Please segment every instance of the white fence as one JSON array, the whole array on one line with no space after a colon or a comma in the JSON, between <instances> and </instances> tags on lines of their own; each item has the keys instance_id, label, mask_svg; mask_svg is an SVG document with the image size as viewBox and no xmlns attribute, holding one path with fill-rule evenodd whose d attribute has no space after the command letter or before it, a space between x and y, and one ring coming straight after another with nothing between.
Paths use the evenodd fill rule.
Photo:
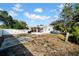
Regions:
<instances>
[{"instance_id":1,"label":"white fence","mask_svg":"<svg viewBox=\"0 0 79 59\"><path fill-rule=\"evenodd\" d=\"M23 30L11 29L1 29L0 32L0 36L4 35L8 35L19 34L27 34L29 30Z\"/></svg>"}]
</instances>

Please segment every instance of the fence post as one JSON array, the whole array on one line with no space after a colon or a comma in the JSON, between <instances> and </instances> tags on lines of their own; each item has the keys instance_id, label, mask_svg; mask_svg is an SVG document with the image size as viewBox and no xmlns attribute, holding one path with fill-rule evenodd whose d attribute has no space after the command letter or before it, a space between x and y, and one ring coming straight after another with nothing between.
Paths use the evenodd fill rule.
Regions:
<instances>
[{"instance_id":1,"label":"fence post","mask_svg":"<svg viewBox=\"0 0 79 59\"><path fill-rule=\"evenodd\" d=\"M69 32L67 32L66 35L65 42L67 42L69 37Z\"/></svg>"}]
</instances>

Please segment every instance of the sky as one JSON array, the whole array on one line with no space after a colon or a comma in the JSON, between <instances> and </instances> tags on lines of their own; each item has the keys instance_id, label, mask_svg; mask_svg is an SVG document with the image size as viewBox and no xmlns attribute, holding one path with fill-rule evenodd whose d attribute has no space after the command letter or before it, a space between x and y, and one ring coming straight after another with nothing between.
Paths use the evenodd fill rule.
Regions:
<instances>
[{"instance_id":1,"label":"sky","mask_svg":"<svg viewBox=\"0 0 79 59\"><path fill-rule=\"evenodd\" d=\"M23 21L27 23L29 27L30 26L43 25L48 25L52 22L58 19L60 13L63 7L63 4L57 3L0 3L0 10L4 10L8 12L9 14L10 15L15 19Z\"/></svg>"}]
</instances>

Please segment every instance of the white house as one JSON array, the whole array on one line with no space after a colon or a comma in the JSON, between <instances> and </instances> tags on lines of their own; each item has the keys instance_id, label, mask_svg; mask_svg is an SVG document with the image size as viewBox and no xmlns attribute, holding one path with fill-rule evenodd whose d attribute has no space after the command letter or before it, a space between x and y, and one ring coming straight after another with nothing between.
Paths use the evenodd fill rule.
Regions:
<instances>
[{"instance_id":1,"label":"white house","mask_svg":"<svg viewBox=\"0 0 79 59\"><path fill-rule=\"evenodd\" d=\"M37 33L43 33L41 34L47 33L51 33L49 32L53 31L53 27L51 26L46 26L41 25L37 26L31 27L31 32L36 34Z\"/></svg>"},{"instance_id":2,"label":"white house","mask_svg":"<svg viewBox=\"0 0 79 59\"><path fill-rule=\"evenodd\" d=\"M53 31L53 27L51 26L44 26L43 29L43 31L41 32L46 33L51 33L49 32Z\"/></svg>"}]
</instances>

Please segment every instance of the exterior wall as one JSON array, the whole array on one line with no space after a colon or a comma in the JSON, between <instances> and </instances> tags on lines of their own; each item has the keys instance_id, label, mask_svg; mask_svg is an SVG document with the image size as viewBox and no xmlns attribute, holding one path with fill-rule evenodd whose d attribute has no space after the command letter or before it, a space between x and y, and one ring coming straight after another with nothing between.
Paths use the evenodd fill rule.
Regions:
<instances>
[{"instance_id":1,"label":"exterior wall","mask_svg":"<svg viewBox=\"0 0 79 59\"><path fill-rule=\"evenodd\" d=\"M40 26L38 27L32 27L31 29L33 34L34 33L43 33L41 34L47 33L51 33L49 32L53 31L53 27L51 26Z\"/></svg>"},{"instance_id":2,"label":"exterior wall","mask_svg":"<svg viewBox=\"0 0 79 59\"><path fill-rule=\"evenodd\" d=\"M23 30L11 29L4 29L0 30L0 36L4 35L8 35L19 34L27 34L29 30Z\"/></svg>"},{"instance_id":3,"label":"exterior wall","mask_svg":"<svg viewBox=\"0 0 79 59\"><path fill-rule=\"evenodd\" d=\"M49 32L53 31L53 27L49 26L48 27L44 27L43 30L44 33L51 33Z\"/></svg>"}]
</instances>

